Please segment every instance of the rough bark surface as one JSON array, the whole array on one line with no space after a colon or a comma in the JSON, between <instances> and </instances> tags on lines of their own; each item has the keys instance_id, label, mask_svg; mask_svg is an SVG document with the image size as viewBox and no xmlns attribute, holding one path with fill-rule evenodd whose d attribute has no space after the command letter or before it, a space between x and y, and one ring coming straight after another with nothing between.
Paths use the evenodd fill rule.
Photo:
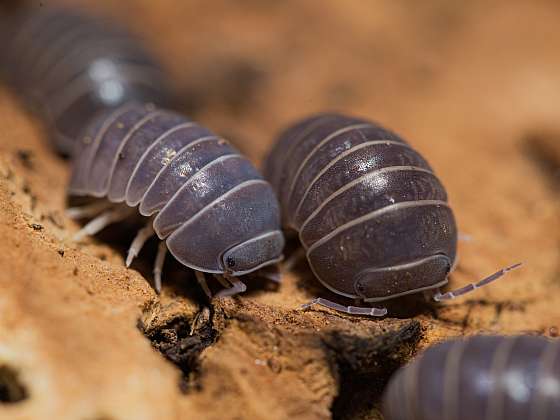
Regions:
<instances>
[{"instance_id":1,"label":"rough bark surface","mask_svg":"<svg viewBox=\"0 0 560 420\"><path fill-rule=\"evenodd\" d=\"M399 1L211 1L68 1L115 17L142 35L170 70L183 111L227 137L259 164L279 129L310 112L333 109L369 117L400 133L427 157L446 186L462 232L471 239L460 242L460 263L450 282L455 287L480 278L502 266L522 260L526 265L497 283L448 304L436 305L412 299L391 302L387 319L372 319L348 316L321 309L303 312L296 307L318 295L326 295L303 262L283 275L283 283L278 289L254 278L249 294L206 304L192 278L178 266L167 264L163 294L156 296L149 284L152 253L148 247L130 270L123 265L128 229L119 226L100 236L77 244L70 239L80 226L64 216L68 163L51 153L43 126L3 87L0 96L0 420L49 418L90 420L159 419L381 419L377 402L391 372L425 347L444 338L483 332L557 335L560 319L558 166L559 162L560 47L559 6L553 2L466 2L428 1L420 9Z\"/></svg>"}]
</instances>

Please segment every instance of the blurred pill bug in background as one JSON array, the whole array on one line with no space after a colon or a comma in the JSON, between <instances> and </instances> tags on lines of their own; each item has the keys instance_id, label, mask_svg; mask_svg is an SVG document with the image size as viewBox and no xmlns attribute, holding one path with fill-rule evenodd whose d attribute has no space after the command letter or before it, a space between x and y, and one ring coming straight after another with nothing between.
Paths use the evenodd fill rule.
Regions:
<instances>
[{"instance_id":1,"label":"blurred pill bug in background","mask_svg":"<svg viewBox=\"0 0 560 420\"><path fill-rule=\"evenodd\" d=\"M269 183L265 181L252 164L226 141L205 128L176 113L149 105L126 104L95 119L81 140L77 142L69 191L70 195L95 197L102 199L80 208L71 209L77 218L93 209L98 209L100 213L77 234L77 238L97 233L107 225L132 216L138 212L147 218L147 226L139 231L130 248L127 264L137 255L144 242L155 233L163 241L156 258L156 290L160 289L161 266L167 248L180 263L195 270L205 291L210 295L201 272L224 275L218 279L230 288L228 294L245 291L245 286L237 277L281 260L284 241L280 226L280 214L279 205Z\"/></svg>"},{"instance_id":2,"label":"blurred pill bug in background","mask_svg":"<svg viewBox=\"0 0 560 420\"><path fill-rule=\"evenodd\" d=\"M282 133L270 153L265 164L265 173L278 195L283 210L283 224L286 229L297 231L311 268L321 283L336 294L366 302L375 302L432 289L436 300L446 300L465 293L496 279L517 265L501 270L476 284L443 294L437 290L448 283L447 277L456 263L457 231L453 213L448 203L445 189L424 158L399 136L367 120L326 112L301 120ZM377 316L384 316L387 311L383 308L344 306L323 298L316 298L304 308L316 303L344 312Z\"/></svg>"},{"instance_id":3,"label":"blurred pill bug in background","mask_svg":"<svg viewBox=\"0 0 560 420\"><path fill-rule=\"evenodd\" d=\"M385 391L383 402L383 412L387 420L556 420L560 412L560 341L536 336L474 336L463 340L459 339L449 341L430 347L408 365L400 369L391 379Z\"/></svg>"},{"instance_id":4,"label":"blurred pill bug in background","mask_svg":"<svg viewBox=\"0 0 560 420\"><path fill-rule=\"evenodd\" d=\"M107 19L89 15L67 8L46 6L42 7L26 8L4 19L3 25L2 70L10 86L48 125L54 147L60 154L69 155L72 151L73 143L90 119L101 110L113 108L130 101L148 102L170 106L172 96L166 84L166 78L160 66L137 38L115 23Z\"/></svg>"}]
</instances>

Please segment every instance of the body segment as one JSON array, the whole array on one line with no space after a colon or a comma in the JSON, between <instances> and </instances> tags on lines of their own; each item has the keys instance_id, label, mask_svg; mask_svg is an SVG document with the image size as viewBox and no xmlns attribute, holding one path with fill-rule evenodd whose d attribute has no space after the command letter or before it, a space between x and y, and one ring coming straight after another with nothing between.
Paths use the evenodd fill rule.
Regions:
<instances>
[{"instance_id":1,"label":"body segment","mask_svg":"<svg viewBox=\"0 0 560 420\"><path fill-rule=\"evenodd\" d=\"M507 337L495 336L477 336L462 340L453 340L431 347L406 367L402 368L393 376L386 390L383 402L383 412L387 420L552 420L557 418L560 411L560 342L542 337L530 336Z\"/></svg>"}]
</instances>

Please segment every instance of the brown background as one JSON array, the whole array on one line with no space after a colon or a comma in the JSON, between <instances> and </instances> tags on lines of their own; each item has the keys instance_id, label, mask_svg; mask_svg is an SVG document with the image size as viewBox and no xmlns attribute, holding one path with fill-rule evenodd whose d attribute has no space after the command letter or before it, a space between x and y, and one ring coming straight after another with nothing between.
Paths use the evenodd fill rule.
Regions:
<instances>
[{"instance_id":1,"label":"brown background","mask_svg":"<svg viewBox=\"0 0 560 420\"><path fill-rule=\"evenodd\" d=\"M0 419L185 419L380 418L377 404L384 382L393 369L430 343L452 336L482 332L524 332L556 336L560 322L560 286L558 274L559 200L556 168L560 127L560 7L553 1L518 2L380 1L271 1L94 0L68 1L116 18L141 35L169 70L183 111L227 137L259 165L279 129L310 112L334 109L371 118L405 136L430 162L446 186L462 232L472 239L460 242L460 263L450 282L455 287L476 280L505 265L522 260L525 266L490 287L442 306L400 300L389 307L396 318L374 320L341 315L325 310L299 312L296 306L323 292L304 265L284 274L284 284L276 291L256 280L255 290L245 296L216 302L210 314L177 269L158 298L138 270L124 268L122 248L100 239L76 243L70 239L79 226L63 215L69 166L49 149L43 127L3 88L0 92L0 365L15 370L29 397L17 404L0 404ZM163 350L185 362L187 378L153 349L142 330ZM178 339L171 330L179 325L189 329L196 317L192 335L181 333ZM20 151L32 151L30 160Z\"/></svg>"}]
</instances>

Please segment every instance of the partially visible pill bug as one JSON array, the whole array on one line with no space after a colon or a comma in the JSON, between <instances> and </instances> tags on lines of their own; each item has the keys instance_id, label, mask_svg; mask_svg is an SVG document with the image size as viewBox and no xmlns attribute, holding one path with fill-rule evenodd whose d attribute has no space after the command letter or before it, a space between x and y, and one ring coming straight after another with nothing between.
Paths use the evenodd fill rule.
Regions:
<instances>
[{"instance_id":1,"label":"partially visible pill bug","mask_svg":"<svg viewBox=\"0 0 560 420\"><path fill-rule=\"evenodd\" d=\"M91 208L101 213L87 224L78 235L94 234L109 224L139 213L146 218L146 227L140 231L131 246L127 260L129 265L147 239L155 233L163 242L157 257L155 270L156 290L160 288L163 259L167 248L177 260L198 273L197 277L208 293L201 272L219 275L218 279L232 288L228 293L243 291L245 287L237 277L281 260L284 241L280 226L279 206L270 184L264 180L252 164L226 141L205 128L176 113L150 105L126 104L95 118L75 147L72 174L69 190L70 195L99 198L90 206L73 210L75 216L88 215Z\"/></svg>"},{"instance_id":2,"label":"partially visible pill bug","mask_svg":"<svg viewBox=\"0 0 560 420\"><path fill-rule=\"evenodd\" d=\"M69 154L73 147L73 142L83 128L97 112L132 101L151 102L168 106L172 98L165 84L166 77L159 65L136 38L119 26L108 20L82 14L72 10L52 7L32 8L10 18L6 25L2 51L3 70L10 84L50 126L54 146L60 153Z\"/></svg>"},{"instance_id":3,"label":"partially visible pill bug","mask_svg":"<svg viewBox=\"0 0 560 420\"><path fill-rule=\"evenodd\" d=\"M310 266L323 285L338 295L368 302L380 301L433 288L437 300L452 298L494 280L512 267L508 267L476 284L470 285L455 292L439 293L437 289L447 283L447 278L456 260L457 233L454 215L448 203L445 188L424 158L399 136L367 120L336 114L321 114L302 120L286 130L278 139L265 164L265 175L273 186L281 203L284 228L298 232ZM387 310L379 308L346 307L319 297L312 302L350 313L373 315L384 315Z\"/></svg>"},{"instance_id":4,"label":"partially visible pill bug","mask_svg":"<svg viewBox=\"0 0 560 420\"><path fill-rule=\"evenodd\" d=\"M556 420L560 412L560 341L536 336L475 336L464 340L451 340L429 348L415 360L395 374L390 381L383 399L383 412L386 420Z\"/></svg>"}]
</instances>

